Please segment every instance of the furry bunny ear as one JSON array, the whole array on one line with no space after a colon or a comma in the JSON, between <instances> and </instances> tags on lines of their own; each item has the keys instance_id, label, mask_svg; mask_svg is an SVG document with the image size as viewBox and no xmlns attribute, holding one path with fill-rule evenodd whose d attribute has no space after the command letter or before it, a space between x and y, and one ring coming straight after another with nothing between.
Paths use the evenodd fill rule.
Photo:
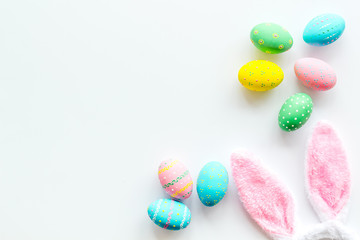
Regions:
<instances>
[{"instance_id":1,"label":"furry bunny ear","mask_svg":"<svg viewBox=\"0 0 360 240\"><path fill-rule=\"evenodd\" d=\"M313 229L302 237L298 238L298 240L310 240L319 239L323 240L328 239L335 240L359 240L359 238L356 233L351 230L350 230L344 226L341 222L335 221L328 221L318 225Z\"/></svg>"},{"instance_id":2,"label":"furry bunny ear","mask_svg":"<svg viewBox=\"0 0 360 240\"><path fill-rule=\"evenodd\" d=\"M258 160L250 153L242 151L231 154L231 162L233 177L237 186L239 195L245 208L249 214L269 235L275 239L290 239L294 232L294 207L293 198L282 184L278 180L259 164Z\"/></svg>"},{"instance_id":3,"label":"furry bunny ear","mask_svg":"<svg viewBox=\"0 0 360 240\"><path fill-rule=\"evenodd\" d=\"M346 206L349 200L351 183L350 172L346 156L342 144L335 131L329 123L325 122L319 122L316 126L308 145L306 170L307 186L311 203L322 221L340 219L346 214Z\"/></svg>"}]
</instances>

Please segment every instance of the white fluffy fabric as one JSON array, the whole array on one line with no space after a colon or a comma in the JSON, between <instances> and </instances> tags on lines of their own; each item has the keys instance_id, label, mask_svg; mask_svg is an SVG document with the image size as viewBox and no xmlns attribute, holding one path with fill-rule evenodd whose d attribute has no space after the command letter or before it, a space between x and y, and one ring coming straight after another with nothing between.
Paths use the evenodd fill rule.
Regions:
<instances>
[{"instance_id":1,"label":"white fluffy fabric","mask_svg":"<svg viewBox=\"0 0 360 240\"><path fill-rule=\"evenodd\" d=\"M302 237L298 238L300 240L360 240L358 236L353 232L345 227L341 222L337 221L329 221L318 225L313 229Z\"/></svg>"}]
</instances>

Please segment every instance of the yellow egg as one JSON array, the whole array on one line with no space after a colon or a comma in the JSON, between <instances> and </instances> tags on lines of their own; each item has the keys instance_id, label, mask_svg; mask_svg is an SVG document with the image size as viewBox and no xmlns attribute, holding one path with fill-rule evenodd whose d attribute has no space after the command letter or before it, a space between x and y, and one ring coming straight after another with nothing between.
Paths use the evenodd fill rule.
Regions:
<instances>
[{"instance_id":1,"label":"yellow egg","mask_svg":"<svg viewBox=\"0 0 360 240\"><path fill-rule=\"evenodd\" d=\"M276 87L283 81L284 75L283 71L279 66L272 62L264 60L257 60L246 63L240 70L238 74L238 78L241 84L245 87L253 91L265 91L270 90Z\"/></svg>"}]
</instances>

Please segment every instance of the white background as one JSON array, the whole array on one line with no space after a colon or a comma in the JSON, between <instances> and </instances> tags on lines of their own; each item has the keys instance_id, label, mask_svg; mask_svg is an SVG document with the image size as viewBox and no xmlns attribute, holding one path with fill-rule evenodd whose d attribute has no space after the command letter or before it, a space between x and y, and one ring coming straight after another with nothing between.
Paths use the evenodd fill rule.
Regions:
<instances>
[{"instance_id":1,"label":"white background","mask_svg":"<svg viewBox=\"0 0 360 240\"><path fill-rule=\"evenodd\" d=\"M333 122L344 141L353 173L353 203L360 203L359 92L359 60L360 18L355 1L290 1L190 0L35 0L2 0L0 7L0 240L114 239L134 240L262 239L268 239L244 212L231 177L228 194L220 204L212 208L203 207L196 192L185 202L192 211L192 221L188 228L179 232L166 231L154 225L147 215L147 207L151 202L166 196L157 179L158 163L169 157L178 158L188 166L195 181L202 166L209 161L221 161L229 170L229 159L231 152L240 147L247 148L261 157L265 165L278 175L292 191L296 200L299 232L318 223L304 192L304 154L306 141L315 123L322 118ZM285 76L283 83L274 90L263 93L251 92L241 86L237 79L237 72L242 65L254 59L272 60L283 69ZM338 83L330 92L313 92L300 85L293 71L294 62L301 57L317 57L329 63L337 71ZM342 37L334 44L321 48L311 47L303 42L302 33L307 22L315 16L328 11L342 15L346 21L346 29ZM288 29L294 38L294 45L290 51L279 55L266 55L255 48L248 39L252 26L265 21L278 23ZM296 92L307 92L314 100L314 112L308 123L301 129L292 133L282 132L277 124L278 111L285 99ZM360 204L352 204L347 225L360 230Z\"/></svg>"}]
</instances>

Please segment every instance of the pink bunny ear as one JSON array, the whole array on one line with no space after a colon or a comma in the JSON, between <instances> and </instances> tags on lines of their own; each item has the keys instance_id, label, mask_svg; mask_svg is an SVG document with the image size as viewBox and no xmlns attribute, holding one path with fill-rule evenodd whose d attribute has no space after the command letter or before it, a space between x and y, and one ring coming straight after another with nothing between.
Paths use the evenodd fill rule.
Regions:
<instances>
[{"instance_id":1,"label":"pink bunny ear","mask_svg":"<svg viewBox=\"0 0 360 240\"><path fill-rule=\"evenodd\" d=\"M265 169L259 165L258 160L250 153L243 151L239 152L233 153L231 157L232 173L241 199L245 208L251 217L271 236L276 239L290 238L294 232L294 204L291 196L283 185Z\"/></svg>"},{"instance_id":2,"label":"pink bunny ear","mask_svg":"<svg viewBox=\"0 0 360 240\"><path fill-rule=\"evenodd\" d=\"M341 217L347 211L344 211L350 196L350 189L351 183L350 172L345 153L340 139L339 139L331 125L325 122L319 122L316 126L308 145L307 160L307 182L310 200L315 210L322 221L331 220Z\"/></svg>"}]
</instances>

